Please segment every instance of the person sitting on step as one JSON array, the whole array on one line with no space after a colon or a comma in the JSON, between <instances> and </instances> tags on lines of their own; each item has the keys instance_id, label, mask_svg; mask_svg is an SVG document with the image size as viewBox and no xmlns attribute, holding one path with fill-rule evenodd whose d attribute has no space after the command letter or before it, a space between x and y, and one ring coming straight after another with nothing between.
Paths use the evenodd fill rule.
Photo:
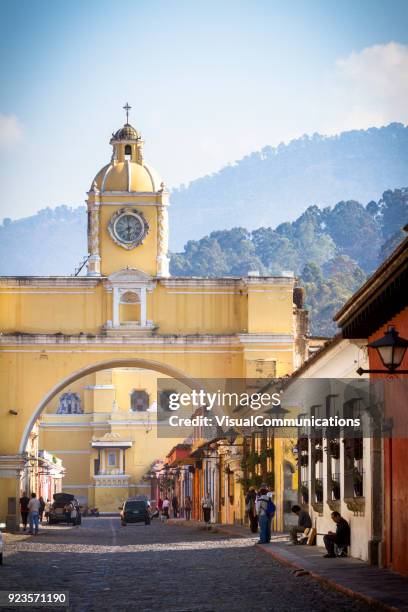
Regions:
<instances>
[{"instance_id":1,"label":"person sitting on step","mask_svg":"<svg viewBox=\"0 0 408 612\"><path fill-rule=\"evenodd\" d=\"M340 551L338 556L343 557L347 557L347 549L350 545L350 527L347 521L341 516L339 512L335 511L330 514L332 519L336 524L336 533L329 531L323 538L327 553L323 556L326 558L336 558L335 549L336 544Z\"/></svg>"},{"instance_id":2,"label":"person sitting on step","mask_svg":"<svg viewBox=\"0 0 408 612\"><path fill-rule=\"evenodd\" d=\"M290 540L289 544L298 544L298 533L304 534L305 530L312 527L312 521L310 516L308 512L304 510L298 505L293 505L291 509L293 513L298 516L298 522L297 526L294 526L289 530Z\"/></svg>"}]
</instances>

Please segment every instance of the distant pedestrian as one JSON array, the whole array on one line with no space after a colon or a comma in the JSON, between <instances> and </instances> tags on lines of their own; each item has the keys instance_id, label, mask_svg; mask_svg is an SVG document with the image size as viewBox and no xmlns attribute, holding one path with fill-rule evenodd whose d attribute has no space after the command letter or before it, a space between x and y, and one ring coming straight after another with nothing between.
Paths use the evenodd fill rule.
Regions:
<instances>
[{"instance_id":1,"label":"distant pedestrian","mask_svg":"<svg viewBox=\"0 0 408 612\"><path fill-rule=\"evenodd\" d=\"M246 511L248 518L250 522L250 529L252 533L258 533L258 516L256 508L256 501L257 495L255 487L250 487L245 499L246 505Z\"/></svg>"},{"instance_id":2,"label":"distant pedestrian","mask_svg":"<svg viewBox=\"0 0 408 612\"><path fill-rule=\"evenodd\" d=\"M79 525L78 518L78 510L73 503L72 505L71 503L70 519L70 523L77 526Z\"/></svg>"},{"instance_id":3,"label":"distant pedestrian","mask_svg":"<svg viewBox=\"0 0 408 612\"><path fill-rule=\"evenodd\" d=\"M175 494L172 498L172 505L173 513L173 517L176 518L178 517L179 508L179 504L178 499L176 495Z\"/></svg>"},{"instance_id":4,"label":"distant pedestrian","mask_svg":"<svg viewBox=\"0 0 408 612\"><path fill-rule=\"evenodd\" d=\"M28 513L29 512L28 507L29 501L30 501L26 494L26 492L23 492L22 496L19 501L20 501L20 508L21 518L23 526L23 531L25 531L27 527L27 523Z\"/></svg>"},{"instance_id":5,"label":"distant pedestrian","mask_svg":"<svg viewBox=\"0 0 408 612\"><path fill-rule=\"evenodd\" d=\"M67 503L64 507L64 512L66 523L69 525L71 521L71 515L72 505L71 503Z\"/></svg>"},{"instance_id":6,"label":"distant pedestrian","mask_svg":"<svg viewBox=\"0 0 408 612\"><path fill-rule=\"evenodd\" d=\"M272 493L268 491L268 486L262 483L257 500L257 511L259 519L260 537L259 543L269 543L271 539L271 523L275 513L276 507L272 500Z\"/></svg>"},{"instance_id":7,"label":"distant pedestrian","mask_svg":"<svg viewBox=\"0 0 408 612\"><path fill-rule=\"evenodd\" d=\"M191 516L192 504L191 498L190 496L186 496L184 505L185 515L186 520L190 520Z\"/></svg>"},{"instance_id":8,"label":"distant pedestrian","mask_svg":"<svg viewBox=\"0 0 408 612\"><path fill-rule=\"evenodd\" d=\"M162 521L165 522L169 519L169 516L170 502L167 496L165 496L162 506Z\"/></svg>"},{"instance_id":9,"label":"distant pedestrian","mask_svg":"<svg viewBox=\"0 0 408 612\"><path fill-rule=\"evenodd\" d=\"M44 509L44 513L47 523L51 522L50 521L50 513L52 504L51 503L49 499L48 498Z\"/></svg>"},{"instance_id":10,"label":"distant pedestrian","mask_svg":"<svg viewBox=\"0 0 408 612\"><path fill-rule=\"evenodd\" d=\"M36 493L32 492L28 505L28 509L29 515L28 514L29 524L29 533L33 535L38 535L39 525L39 517L40 501L36 497Z\"/></svg>"},{"instance_id":11,"label":"distant pedestrian","mask_svg":"<svg viewBox=\"0 0 408 612\"><path fill-rule=\"evenodd\" d=\"M40 505L39 514L39 520L40 524L41 524L43 520L43 516L45 508L45 501L43 497L41 495L39 498Z\"/></svg>"},{"instance_id":12,"label":"distant pedestrian","mask_svg":"<svg viewBox=\"0 0 408 612\"><path fill-rule=\"evenodd\" d=\"M211 511L213 507L213 502L209 491L208 490L206 494L202 499L202 504L201 502L203 513L205 523L209 524L211 520Z\"/></svg>"},{"instance_id":13,"label":"distant pedestrian","mask_svg":"<svg viewBox=\"0 0 408 612\"><path fill-rule=\"evenodd\" d=\"M298 505L293 505L291 509L293 513L298 516L298 522L297 526L293 526L289 531L290 537L290 544L298 545L298 533L304 534L305 529L312 527L312 521L310 516L308 512L304 510Z\"/></svg>"}]
</instances>

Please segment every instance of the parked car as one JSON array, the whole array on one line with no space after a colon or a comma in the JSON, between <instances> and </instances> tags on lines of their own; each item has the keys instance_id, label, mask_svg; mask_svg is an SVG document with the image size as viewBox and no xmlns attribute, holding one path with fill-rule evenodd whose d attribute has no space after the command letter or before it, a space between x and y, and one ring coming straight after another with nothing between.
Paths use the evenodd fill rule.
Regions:
<instances>
[{"instance_id":1,"label":"parked car","mask_svg":"<svg viewBox=\"0 0 408 612\"><path fill-rule=\"evenodd\" d=\"M81 524L81 515L80 506L78 500L72 494L64 493L55 493L53 496L54 501L50 509L49 516L49 524L68 523L67 517L64 509L67 504L72 504L76 510L76 518L74 524L78 525Z\"/></svg>"},{"instance_id":2,"label":"parked car","mask_svg":"<svg viewBox=\"0 0 408 612\"><path fill-rule=\"evenodd\" d=\"M145 525L149 525L151 521L150 506L147 500L143 499L131 499L126 500L120 508L121 525L125 526L129 523L144 522Z\"/></svg>"}]
</instances>

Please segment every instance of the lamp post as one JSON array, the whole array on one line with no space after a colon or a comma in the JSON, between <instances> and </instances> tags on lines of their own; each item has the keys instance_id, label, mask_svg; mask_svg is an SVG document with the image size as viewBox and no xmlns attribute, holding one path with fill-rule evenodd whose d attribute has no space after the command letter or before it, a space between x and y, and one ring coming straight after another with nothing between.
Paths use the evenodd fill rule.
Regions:
<instances>
[{"instance_id":1,"label":"lamp post","mask_svg":"<svg viewBox=\"0 0 408 612\"><path fill-rule=\"evenodd\" d=\"M408 345L408 340L399 336L399 334L394 327L390 326L382 338L379 339L368 344L367 347L375 349L378 353L381 360L386 369L387 370L373 369L369 369L367 370L360 368L356 371L360 376L365 373L385 373L408 374L408 370L398 370L404 358Z\"/></svg>"}]
</instances>

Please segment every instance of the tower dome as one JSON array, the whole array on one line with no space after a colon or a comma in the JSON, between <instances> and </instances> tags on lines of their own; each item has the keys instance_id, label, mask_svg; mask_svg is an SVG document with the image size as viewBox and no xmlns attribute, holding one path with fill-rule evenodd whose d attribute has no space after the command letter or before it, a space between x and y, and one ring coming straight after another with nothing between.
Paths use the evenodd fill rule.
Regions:
<instances>
[{"instance_id":1,"label":"tower dome","mask_svg":"<svg viewBox=\"0 0 408 612\"><path fill-rule=\"evenodd\" d=\"M113 133L111 141L130 141L139 140L141 137L140 133L131 125L127 122L122 128Z\"/></svg>"},{"instance_id":2,"label":"tower dome","mask_svg":"<svg viewBox=\"0 0 408 612\"><path fill-rule=\"evenodd\" d=\"M145 163L143 156L143 148L144 142L140 133L133 126L126 122L123 127L113 133L110 142L113 148L111 162L103 167L96 175L92 183L91 190L103 193L107 192L154 193L162 189L162 180L156 171L150 166Z\"/></svg>"}]
</instances>

